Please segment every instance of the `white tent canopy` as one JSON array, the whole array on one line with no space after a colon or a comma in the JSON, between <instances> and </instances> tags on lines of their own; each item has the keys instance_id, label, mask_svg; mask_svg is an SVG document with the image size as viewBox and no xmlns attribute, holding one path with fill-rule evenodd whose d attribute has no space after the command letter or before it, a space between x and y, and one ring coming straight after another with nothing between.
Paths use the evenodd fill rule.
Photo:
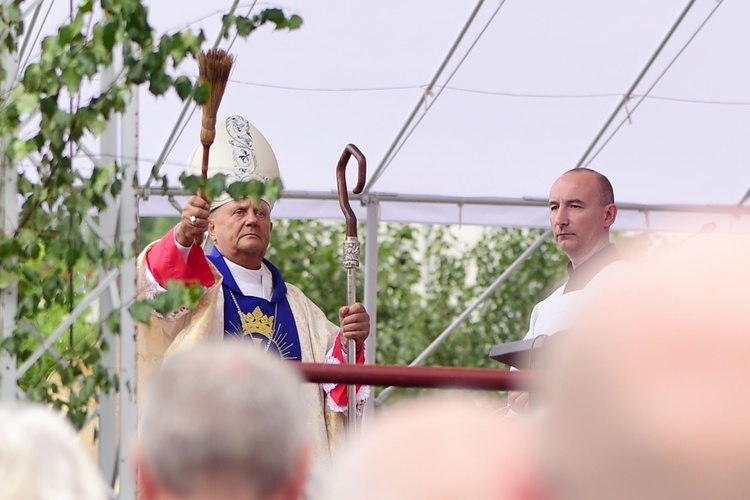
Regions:
<instances>
[{"instance_id":1,"label":"white tent canopy","mask_svg":"<svg viewBox=\"0 0 750 500\"><path fill-rule=\"evenodd\" d=\"M316 2L284 1L273 4L304 18L302 29L292 32L256 31L245 41L222 40L220 44L238 57L218 117L241 113L256 125L271 142L279 160L286 195L277 205L276 216L294 218L342 218L336 199L335 165L346 143L355 143L368 158L367 199L379 201L381 220L391 221L543 227L547 224L546 198L550 184L565 170L583 165L596 169L610 177L622 212L614 229L698 230L710 220L729 230L749 230L747 196L750 185L750 68L742 62L750 37L743 21L750 18L750 3L736 0L594 1L510 0L473 3L428 0L404 2L322 0ZM139 107L139 162L142 181L159 157L183 107L175 95L155 99L143 91ZM150 2L151 20L159 31L203 28L211 42L232 2L189 2L161 0ZM198 143L200 111L185 120L161 170L176 187L190 150ZM141 203L141 215L176 214L164 197L152 196ZM179 69L192 77L198 70L190 61ZM235 11L246 16L251 5L242 4Z\"/></svg>"},{"instance_id":2,"label":"white tent canopy","mask_svg":"<svg viewBox=\"0 0 750 500\"><path fill-rule=\"evenodd\" d=\"M360 219L389 221L542 227L547 225L546 199L551 182L565 170L586 165L604 173L612 180L621 212L614 230L639 229L701 231L711 221L724 230L750 231L750 140L750 72L745 51L750 45L750 2L735 0L569 0L490 0L473 3L440 0L382 1L320 0L275 2L304 19L303 29L287 34L261 29L246 41L220 41L238 58L219 115L243 114L270 139L279 161L287 194L274 208L275 217L342 219L336 195L335 166L346 143L355 143L370 160L364 207L354 203ZM84 310L97 303L102 319L115 309L121 311L121 335L105 332L109 345L120 345L106 354L105 365L120 367L120 394L99 395L100 467L113 479L118 470L121 498L135 498L135 477L127 464L125 444L135 435L135 335L135 323L126 309L136 295L134 259L111 271L17 372L21 375ZM139 94L137 125L130 110L109 127L100 141L104 156L124 162L136 158L141 184L159 160L174 189L199 136L199 112L180 122L183 106L175 94L155 99L144 90ZM218 1L150 0L151 22L161 32L203 28L211 41L218 34L222 16L234 8L239 15L270 6ZM104 244L132 246L136 230L136 195L125 181L121 195L91 226L102 228ZM35 44L37 32L50 33L69 13L70 3L40 0L24 6L26 16L39 20L25 35ZM368 224L365 263L365 305L374 317L377 310L377 224ZM531 246L411 364L418 364L496 289L544 239ZM175 214L167 197L145 187L140 203L141 215ZM0 399L17 397L15 363L2 363ZM15 299L4 299L1 309L5 319L15 317ZM198 67L188 61L178 70L195 77Z\"/></svg>"}]
</instances>

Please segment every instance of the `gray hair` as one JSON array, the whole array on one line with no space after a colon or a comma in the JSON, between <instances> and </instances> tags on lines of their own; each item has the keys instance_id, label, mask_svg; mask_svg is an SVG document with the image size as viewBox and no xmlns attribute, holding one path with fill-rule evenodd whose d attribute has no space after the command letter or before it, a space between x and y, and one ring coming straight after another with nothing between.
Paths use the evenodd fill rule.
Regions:
<instances>
[{"instance_id":1,"label":"gray hair","mask_svg":"<svg viewBox=\"0 0 750 500\"><path fill-rule=\"evenodd\" d=\"M292 474L309 440L301 386L302 380L292 368L245 343L239 342L205 342L166 360L162 368L149 380L140 430L140 439L144 465L154 480L172 492L184 495L229 479L247 491L259 496L267 495L282 486Z\"/></svg>"},{"instance_id":2,"label":"gray hair","mask_svg":"<svg viewBox=\"0 0 750 500\"><path fill-rule=\"evenodd\" d=\"M74 429L63 416L46 407L26 404L17 406L0 407L0 498L19 500L103 500L108 498L108 489L94 462L77 439Z\"/></svg>"}]
</instances>

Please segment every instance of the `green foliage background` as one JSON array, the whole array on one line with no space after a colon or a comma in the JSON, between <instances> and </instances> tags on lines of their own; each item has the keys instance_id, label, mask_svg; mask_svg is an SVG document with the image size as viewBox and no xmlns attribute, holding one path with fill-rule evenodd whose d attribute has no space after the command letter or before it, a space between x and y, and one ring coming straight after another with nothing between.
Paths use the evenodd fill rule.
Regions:
<instances>
[{"instance_id":1,"label":"green foliage background","mask_svg":"<svg viewBox=\"0 0 750 500\"><path fill-rule=\"evenodd\" d=\"M103 330L120 331L117 313L102 319L93 312L79 319L38 360L33 354L57 327L98 284L98 279L134 255L134 248L124 248L119 241L107 246L94 230L100 214L114 203L126 181L124 165L92 156L89 168L74 168L74 161L80 167L84 142L92 143L103 133L111 120L124 111L140 85L156 96L174 92L182 99L201 104L207 100L209 88L179 74L178 67L187 60L192 64L204 48L205 34L188 30L157 36L149 21L147 9L140 0L82 0L71 5L70 17L37 44L30 34L27 47L25 18L36 22L36 15L27 15L40 5L25 0L11 0L0 3L0 157L3 175L17 179L17 195L23 202L15 227L5 224L15 218L0 212L0 288L17 297L13 332L3 332L0 350L15 357L18 365L31 364L18 383L29 399L46 401L64 409L73 423L80 426L87 417L93 398L116 387L118 380L102 364L102 355L111 348L103 341ZM227 13L222 19L222 37L246 37L258 27L267 23L278 29L298 29L302 18L268 7L252 17ZM194 296L196 291L181 289L165 295L164 306ZM113 83L103 85L103 73L120 59ZM150 181L167 183L154 168ZM62 397L57 390L63 385L71 394ZM26 175L15 175L22 164ZM257 187L247 186L247 191L257 193ZM18 54L28 48L23 59ZM13 62L23 60L18 69ZM192 189L201 187L193 181Z\"/></svg>"},{"instance_id":2,"label":"green foliage background","mask_svg":"<svg viewBox=\"0 0 750 500\"><path fill-rule=\"evenodd\" d=\"M379 227L377 314L377 363L408 365L472 303L541 235L542 231L525 229L483 228L478 238L463 238L464 231L446 226L430 226L381 223ZM528 327L528 318L533 305L562 281L566 259L550 239L461 326L457 329L427 361L425 365L467 367L506 368L487 356L492 345L522 338ZM337 311L345 303L346 274L341 263L345 230L343 222L275 220L268 257L281 270L286 280L300 287L328 316L331 321L338 322ZM141 239L143 243L157 238L179 221L175 219L143 219ZM363 301L364 269L358 272L358 300ZM363 261L368 241L361 236ZM367 233L362 225L359 235Z\"/></svg>"},{"instance_id":3,"label":"green foliage background","mask_svg":"<svg viewBox=\"0 0 750 500\"><path fill-rule=\"evenodd\" d=\"M115 116L124 112L134 91L141 85L157 96L174 91L182 100L206 101L208 88L177 74L181 63L193 60L205 46L204 33L185 31L157 36L149 23L147 8L138 0L81 0L67 22L33 49L41 55L14 74L15 68L4 66L18 50L25 28L22 13L32 2L13 0L0 4L0 80L6 88L0 89L0 160L14 168L22 163L31 177L19 176L17 193L23 200L18 226L0 234L0 289L17 288L18 298L14 334L1 340L0 349L14 356L20 366L95 287L102 276L139 251L148 242L162 235L176 220L143 220L141 238L135 248L124 248L118 243L107 247L92 229L126 183L124 165L93 157L89 171L72 168L84 141L95 141ZM478 240L465 241L449 226L379 225L378 332L377 363L408 364L501 274L539 235L540 231L521 229L485 229ZM492 345L522 337L533 305L559 281L565 259L552 242L548 242L428 360L428 365L500 367L486 356ZM18 383L28 397L63 407L77 426L87 418L90 399L117 386L116 377L101 365L102 354L111 348L103 342L103 330L120 331L117 314L104 319L93 312L83 316L38 359ZM344 303L345 274L340 263L344 224L314 221L276 221L269 257L279 266L288 281L297 284L336 322L337 309ZM271 8L249 17L232 14L224 16L222 36L247 36L264 23L279 29L297 29L302 19ZM174 289L161 296L164 309L195 299L196 290ZM99 89L102 72L120 58L122 65L113 84ZM221 189L217 184L183 177L185 188L191 191ZM155 304L140 303L129 310L137 319L148 315ZM75 389L64 402L58 395L59 385ZM246 194L258 195L258 186L232 186ZM155 170L150 181L167 183Z\"/></svg>"},{"instance_id":4,"label":"green foliage background","mask_svg":"<svg viewBox=\"0 0 750 500\"><path fill-rule=\"evenodd\" d=\"M377 313L377 363L408 364L468 307L542 232L534 230L486 228L476 242L459 239L458 233L445 226L381 224L379 230ZM519 339L525 334L530 310L547 288L558 281L563 261L562 255L552 242L547 242L462 326L458 329L428 361L430 365L450 366L500 367L487 357L490 347L496 343ZM346 276L340 261L344 231L343 225L316 221L279 221L275 224L269 256L282 270L287 281L297 284L327 313L332 321L337 321L336 312L345 299ZM363 272L359 272L358 299L362 300ZM363 253L368 242L363 239Z\"/></svg>"}]
</instances>

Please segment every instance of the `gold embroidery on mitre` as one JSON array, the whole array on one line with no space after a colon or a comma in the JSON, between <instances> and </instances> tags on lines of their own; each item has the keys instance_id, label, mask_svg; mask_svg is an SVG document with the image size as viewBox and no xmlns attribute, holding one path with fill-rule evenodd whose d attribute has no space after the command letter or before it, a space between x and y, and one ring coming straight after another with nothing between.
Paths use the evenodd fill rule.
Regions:
<instances>
[{"instance_id":1,"label":"gold embroidery on mitre","mask_svg":"<svg viewBox=\"0 0 750 500\"><path fill-rule=\"evenodd\" d=\"M268 316L264 314L259 306L258 306L250 313L245 313L239 312L242 328L242 333L243 337L254 334L259 334L271 340L273 339L274 323L274 316ZM262 341L259 339L254 339L259 343Z\"/></svg>"}]
</instances>

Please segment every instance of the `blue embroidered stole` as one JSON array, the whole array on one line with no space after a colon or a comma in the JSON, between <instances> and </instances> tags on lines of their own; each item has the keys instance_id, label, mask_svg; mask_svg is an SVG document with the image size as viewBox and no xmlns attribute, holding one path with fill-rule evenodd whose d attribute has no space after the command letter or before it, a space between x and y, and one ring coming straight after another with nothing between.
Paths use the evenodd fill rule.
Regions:
<instances>
[{"instance_id":1,"label":"blue embroidered stole","mask_svg":"<svg viewBox=\"0 0 750 500\"><path fill-rule=\"evenodd\" d=\"M264 258L264 263L271 272L273 280L273 292L270 302L263 298L243 295L218 249L214 248L207 257L223 276L224 310L224 319L225 337L232 337L251 342L265 351L273 353L283 359L301 361L301 352L298 333L290 305L286 297L287 288L279 270Z\"/></svg>"}]
</instances>

